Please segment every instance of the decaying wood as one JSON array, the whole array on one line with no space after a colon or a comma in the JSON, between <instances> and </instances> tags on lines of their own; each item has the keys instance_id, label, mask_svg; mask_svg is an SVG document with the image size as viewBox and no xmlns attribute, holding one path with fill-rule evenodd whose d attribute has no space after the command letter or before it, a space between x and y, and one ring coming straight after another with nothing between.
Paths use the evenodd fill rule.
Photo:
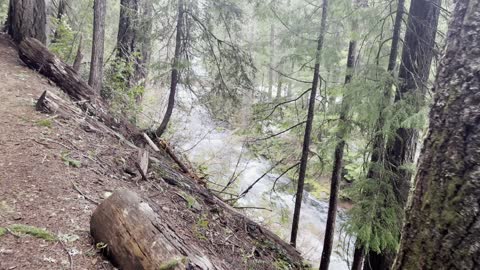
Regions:
<instances>
[{"instance_id":1,"label":"decaying wood","mask_svg":"<svg viewBox=\"0 0 480 270\"><path fill-rule=\"evenodd\" d=\"M143 136L146 141L153 150L157 152L160 152L160 149L158 147L151 139L146 133L143 133Z\"/></svg>"},{"instance_id":2,"label":"decaying wood","mask_svg":"<svg viewBox=\"0 0 480 270\"><path fill-rule=\"evenodd\" d=\"M135 165L139 171L140 175L142 176L143 180L147 181L148 180L147 176L149 161L149 153L146 149L140 148L139 150L138 157L138 161L135 162Z\"/></svg>"},{"instance_id":3,"label":"decaying wood","mask_svg":"<svg viewBox=\"0 0 480 270\"><path fill-rule=\"evenodd\" d=\"M195 174L191 172L187 166L180 160L168 144L167 142L161 139L158 139L158 141L160 145L166 152L175 162L180 168L183 172L191 176L195 179L199 179L198 178Z\"/></svg>"},{"instance_id":4,"label":"decaying wood","mask_svg":"<svg viewBox=\"0 0 480 270\"><path fill-rule=\"evenodd\" d=\"M115 192L107 199L101 203L93 213L90 223L90 231L96 243L106 243L105 253L114 264L125 270L190 269L221 269L211 263L208 257L196 248L183 241L172 228L163 222L146 201L142 199L136 194L127 190L121 190Z\"/></svg>"},{"instance_id":5,"label":"decaying wood","mask_svg":"<svg viewBox=\"0 0 480 270\"><path fill-rule=\"evenodd\" d=\"M43 113L53 114L58 115L63 118L68 119L73 116L78 116L82 114L81 110L76 106L73 103L69 104L69 102L54 94L48 91L44 91L38 100L35 106L36 110Z\"/></svg>"}]
</instances>

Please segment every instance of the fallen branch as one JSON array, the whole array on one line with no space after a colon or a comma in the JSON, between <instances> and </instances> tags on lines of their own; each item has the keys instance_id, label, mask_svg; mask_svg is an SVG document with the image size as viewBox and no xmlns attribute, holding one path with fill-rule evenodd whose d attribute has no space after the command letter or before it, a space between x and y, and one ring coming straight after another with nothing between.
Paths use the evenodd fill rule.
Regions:
<instances>
[{"instance_id":1,"label":"fallen branch","mask_svg":"<svg viewBox=\"0 0 480 270\"><path fill-rule=\"evenodd\" d=\"M84 199L85 199L97 205L99 204L99 202L89 197L82 192L74 182L71 182L73 186L74 190L76 190L80 195L84 197Z\"/></svg>"}]
</instances>

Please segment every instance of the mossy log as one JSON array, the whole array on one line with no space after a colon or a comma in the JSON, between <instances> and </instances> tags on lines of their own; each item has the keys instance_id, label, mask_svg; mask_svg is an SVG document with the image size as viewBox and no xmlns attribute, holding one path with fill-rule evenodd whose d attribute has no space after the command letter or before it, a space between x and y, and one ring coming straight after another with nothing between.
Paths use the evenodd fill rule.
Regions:
<instances>
[{"instance_id":1,"label":"mossy log","mask_svg":"<svg viewBox=\"0 0 480 270\"><path fill-rule=\"evenodd\" d=\"M184 242L177 234L174 229L163 222L146 201L142 200L138 195L131 191L125 190L120 190L115 192L107 199L101 203L93 213L90 224L90 231L96 243L103 243L96 246L104 246L105 255L116 265L124 270L193 269L223 269L212 265L209 259L198 249L194 246Z\"/></svg>"}]
</instances>

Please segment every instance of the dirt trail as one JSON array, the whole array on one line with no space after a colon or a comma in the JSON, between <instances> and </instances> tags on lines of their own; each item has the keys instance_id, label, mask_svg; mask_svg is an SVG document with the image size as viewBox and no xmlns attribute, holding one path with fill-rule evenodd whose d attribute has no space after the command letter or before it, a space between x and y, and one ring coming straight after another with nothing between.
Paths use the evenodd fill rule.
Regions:
<instances>
[{"instance_id":1,"label":"dirt trail","mask_svg":"<svg viewBox=\"0 0 480 270\"><path fill-rule=\"evenodd\" d=\"M34 108L35 101L44 90L51 90L58 94L60 92L42 76L24 66L18 58L16 51L5 37L0 36L0 227L7 227L16 224L28 225L46 229L62 239L64 243L56 241L47 241L30 236L20 237L8 232L0 238L0 269L72 269L112 269L111 265L93 251L89 231L89 217L96 205L85 199L72 187L74 182L79 190L94 199L99 200L103 192L107 192L127 183L113 180L116 176L103 175L107 172L95 162L89 159L88 152L97 157L114 154L115 150L107 146L96 136L84 132L77 125L36 112ZM66 164L66 160L81 161L80 169Z\"/></svg>"}]
</instances>

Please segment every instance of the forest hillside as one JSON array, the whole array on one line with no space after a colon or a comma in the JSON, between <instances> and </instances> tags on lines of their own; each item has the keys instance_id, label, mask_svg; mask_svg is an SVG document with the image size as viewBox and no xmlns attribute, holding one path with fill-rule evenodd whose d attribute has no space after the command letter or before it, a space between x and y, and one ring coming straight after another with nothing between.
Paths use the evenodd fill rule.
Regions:
<instances>
[{"instance_id":1,"label":"forest hillside","mask_svg":"<svg viewBox=\"0 0 480 270\"><path fill-rule=\"evenodd\" d=\"M137 160L139 148L125 140L122 135L99 123L97 127L93 129L91 116L82 112L63 91L48 79L30 69L19 59L16 46L8 36L2 35L0 39L0 89L2 120L0 163L1 169L0 194L1 202L0 269L113 269L111 265L101 254L103 249L110 248L92 244L90 233L90 220L92 213L99 204L118 190L128 190L136 193L158 213L159 218L184 245L202 255L207 265L215 265L206 269L274 269L281 266L302 267L300 254L266 229L245 217L212 195L200 182L189 177L165 151L156 152L148 147L146 151L151 152L147 180L143 180L134 164ZM47 114L36 111L35 104L44 91L71 107L73 112ZM180 249L175 255L165 259L165 263L187 264L189 252Z\"/></svg>"}]
</instances>

